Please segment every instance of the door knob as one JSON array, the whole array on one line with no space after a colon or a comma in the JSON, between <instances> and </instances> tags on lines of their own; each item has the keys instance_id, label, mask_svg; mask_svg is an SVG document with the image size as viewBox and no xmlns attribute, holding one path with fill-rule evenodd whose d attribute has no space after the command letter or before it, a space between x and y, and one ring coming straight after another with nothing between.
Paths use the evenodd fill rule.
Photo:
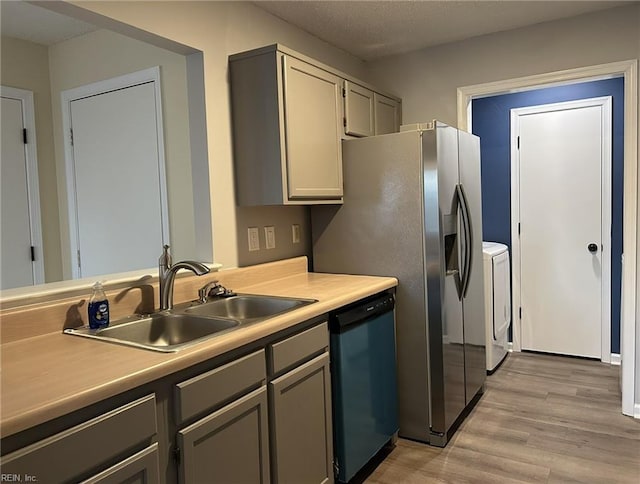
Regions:
<instances>
[{"instance_id":1,"label":"door knob","mask_svg":"<svg viewBox=\"0 0 640 484\"><path fill-rule=\"evenodd\" d=\"M588 248L589 252L593 253L597 252L598 248L597 244L593 243L590 243L587 248Z\"/></svg>"}]
</instances>

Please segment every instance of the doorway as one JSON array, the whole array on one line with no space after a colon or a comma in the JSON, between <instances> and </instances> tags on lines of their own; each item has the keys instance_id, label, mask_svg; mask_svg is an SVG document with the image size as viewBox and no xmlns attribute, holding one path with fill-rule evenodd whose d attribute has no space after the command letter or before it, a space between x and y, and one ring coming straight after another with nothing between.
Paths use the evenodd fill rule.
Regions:
<instances>
[{"instance_id":1,"label":"doorway","mask_svg":"<svg viewBox=\"0 0 640 484\"><path fill-rule=\"evenodd\" d=\"M160 87L159 67L146 70L62 92L65 146L68 193L76 195L68 197L69 230L71 275L73 279L154 267L157 262L157 251L165 244L169 244L169 232Z\"/></svg>"},{"instance_id":2,"label":"doorway","mask_svg":"<svg viewBox=\"0 0 640 484\"><path fill-rule=\"evenodd\" d=\"M639 330L636 320L637 230L637 211L638 189L637 179L638 167L638 107L637 60L631 60L573 69L462 87L458 88L457 118L459 128L471 130L471 100L489 96L526 91L554 85L564 85L579 82L620 77L624 78L624 185L623 218L624 233L623 238L624 262L622 270L622 294L620 340L620 351L622 394L622 413L640 418L640 402L636 405L636 374L640 374L640 362L636 362L636 334Z\"/></svg>"},{"instance_id":3,"label":"doorway","mask_svg":"<svg viewBox=\"0 0 640 484\"><path fill-rule=\"evenodd\" d=\"M514 332L520 332L521 349L608 360L611 349L610 271L611 257L611 113L612 97L605 97L511 109L511 180L513 288L513 303L518 307L519 317L515 322Z\"/></svg>"},{"instance_id":4,"label":"doorway","mask_svg":"<svg viewBox=\"0 0 640 484\"><path fill-rule=\"evenodd\" d=\"M1 196L2 223L0 261L0 289L7 289L45 283L40 206L33 92L2 86L0 90L2 119L0 124L2 129L0 146L2 147L0 177L2 184L0 192Z\"/></svg>"}]
</instances>

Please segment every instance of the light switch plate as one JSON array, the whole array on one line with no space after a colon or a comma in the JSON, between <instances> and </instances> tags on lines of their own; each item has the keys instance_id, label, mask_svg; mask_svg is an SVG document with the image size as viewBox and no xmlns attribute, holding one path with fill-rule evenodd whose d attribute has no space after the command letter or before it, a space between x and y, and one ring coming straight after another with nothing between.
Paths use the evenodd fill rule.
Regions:
<instances>
[{"instance_id":1,"label":"light switch plate","mask_svg":"<svg viewBox=\"0 0 640 484\"><path fill-rule=\"evenodd\" d=\"M259 233L258 227L248 227L248 243L249 251L256 251L260 250Z\"/></svg>"},{"instance_id":2,"label":"light switch plate","mask_svg":"<svg viewBox=\"0 0 640 484\"><path fill-rule=\"evenodd\" d=\"M292 243L296 244L301 242L300 241L300 225L298 224L292 224Z\"/></svg>"},{"instance_id":3,"label":"light switch plate","mask_svg":"<svg viewBox=\"0 0 640 484\"><path fill-rule=\"evenodd\" d=\"M275 227L273 226L266 226L264 227L265 235L265 245L266 249L275 249L276 245L275 236Z\"/></svg>"}]
</instances>

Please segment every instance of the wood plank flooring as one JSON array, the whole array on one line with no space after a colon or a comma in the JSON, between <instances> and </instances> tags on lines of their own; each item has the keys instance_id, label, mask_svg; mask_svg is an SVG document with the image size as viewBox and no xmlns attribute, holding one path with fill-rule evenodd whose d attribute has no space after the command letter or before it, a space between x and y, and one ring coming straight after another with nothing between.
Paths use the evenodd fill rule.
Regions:
<instances>
[{"instance_id":1,"label":"wood plank flooring","mask_svg":"<svg viewBox=\"0 0 640 484\"><path fill-rule=\"evenodd\" d=\"M492 375L487 377L485 393L444 450L416 442L400 439L396 446L364 481L369 484L426 483L496 483L527 482L560 483L640 483L640 421L622 415L619 381L619 367L588 360L528 353L511 353L502 366Z\"/></svg>"}]
</instances>

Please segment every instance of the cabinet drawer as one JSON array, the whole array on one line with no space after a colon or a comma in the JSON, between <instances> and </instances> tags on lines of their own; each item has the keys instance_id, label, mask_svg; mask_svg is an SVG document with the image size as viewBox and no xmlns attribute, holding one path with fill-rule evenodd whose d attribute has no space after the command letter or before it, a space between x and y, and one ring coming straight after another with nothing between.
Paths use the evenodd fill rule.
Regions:
<instances>
[{"instance_id":1,"label":"cabinet drawer","mask_svg":"<svg viewBox=\"0 0 640 484\"><path fill-rule=\"evenodd\" d=\"M158 444L154 443L149 447L128 458L85 481L80 484L114 484L131 483L152 484L160 482L159 475L159 457Z\"/></svg>"},{"instance_id":2,"label":"cabinet drawer","mask_svg":"<svg viewBox=\"0 0 640 484\"><path fill-rule=\"evenodd\" d=\"M254 388L263 384L266 378L265 359L265 351L261 350L175 385L174 389L175 399L175 422L179 424L208 410L219 406L224 403L245 393Z\"/></svg>"},{"instance_id":3,"label":"cabinet drawer","mask_svg":"<svg viewBox=\"0 0 640 484\"><path fill-rule=\"evenodd\" d=\"M274 344L268 346L269 356L269 370L271 375L278 374L299 364L322 352L328 347L329 343L328 326L326 322Z\"/></svg>"},{"instance_id":4,"label":"cabinet drawer","mask_svg":"<svg viewBox=\"0 0 640 484\"><path fill-rule=\"evenodd\" d=\"M148 445L156 433L156 406L155 395L151 394L93 419L7 455L2 460L2 473L7 474L31 475L40 481L55 482L67 482L81 475L85 475L107 462L125 453L143 445Z\"/></svg>"}]
</instances>

